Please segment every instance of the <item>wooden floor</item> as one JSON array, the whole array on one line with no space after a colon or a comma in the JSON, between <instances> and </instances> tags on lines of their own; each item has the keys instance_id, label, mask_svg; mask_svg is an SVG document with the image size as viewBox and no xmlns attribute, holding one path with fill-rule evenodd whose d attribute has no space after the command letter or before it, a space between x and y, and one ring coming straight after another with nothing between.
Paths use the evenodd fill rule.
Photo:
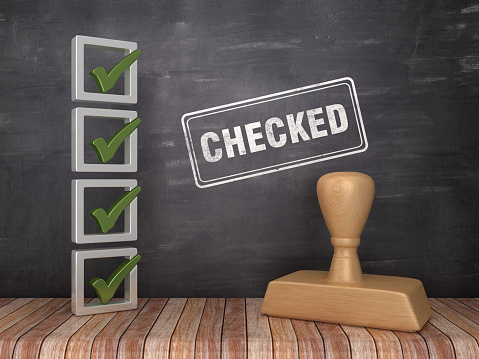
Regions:
<instances>
[{"instance_id":1,"label":"wooden floor","mask_svg":"<svg viewBox=\"0 0 479 359\"><path fill-rule=\"evenodd\" d=\"M421 331L410 333L270 317L260 315L262 299L247 298L209 299L161 299L157 298L139 299L138 310L79 317L72 315L69 299L59 298L0 298L0 358L142 358L361 358L479 358L479 300L470 298L446 299L430 299L434 314Z\"/></svg>"}]
</instances>

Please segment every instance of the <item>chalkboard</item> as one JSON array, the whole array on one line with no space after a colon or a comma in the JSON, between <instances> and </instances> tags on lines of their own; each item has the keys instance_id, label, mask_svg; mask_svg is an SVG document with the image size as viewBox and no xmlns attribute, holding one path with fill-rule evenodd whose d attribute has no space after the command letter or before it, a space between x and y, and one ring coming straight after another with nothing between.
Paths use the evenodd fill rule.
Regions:
<instances>
[{"instance_id":1,"label":"chalkboard","mask_svg":"<svg viewBox=\"0 0 479 359\"><path fill-rule=\"evenodd\" d=\"M358 171L370 175L376 183L375 200L358 249L364 273L414 277L422 281L429 297L479 297L479 123L476 118L479 111L479 6L463 1L215 1L85 1L79 2L49 0L34 2L0 1L0 296L70 297L71 249L135 246L143 257L138 266L139 297L263 297L268 281L300 269L328 270L332 253L331 240L316 199L316 181L324 174L336 171ZM196 186L181 121L184 114L347 77L354 80L369 148L363 152L205 188ZM138 59L138 104L132 105L77 103L71 101L71 41L76 34L136 42L143 55ZM71 242L71 180L86 178L136 178L143 191L138 196L138 241L124 243L77 245ZM138 127L138 173L75 173L71 171L71 110L78 106L136 110L143 123ZM115 190L91 189L84 206L108 206L117 196ZM117 130L117 123L88 121L87 136L109 136ZM108 260L87 263L86 276L105 276L113 264ZM93 219L85 213L86 229L95 230ZM102 64L107 68L117 59L104 57ZM96 85L87 77L84 86L91 90ZM90 56L85 66L98 66ZM93 161L94 151L84 155ZM112 91L123 92L122 85Z\"/></svg>"}]
</instances>

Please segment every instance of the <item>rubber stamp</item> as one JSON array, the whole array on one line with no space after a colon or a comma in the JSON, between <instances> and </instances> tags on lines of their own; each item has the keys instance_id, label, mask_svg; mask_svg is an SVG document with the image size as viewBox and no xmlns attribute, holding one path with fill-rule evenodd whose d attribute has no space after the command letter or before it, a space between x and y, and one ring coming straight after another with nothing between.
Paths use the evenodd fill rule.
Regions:
<instances>
[{"instance_id":1,"label":"rubber stamp","mask_svg":"<svg viewBox=\"0 0 479 359\"><path fill-rule=\"evenodd\" d=\"M374 199L375 185L371 177L362 173L346 172L340 172L323 175L317 183L318 200L327 226L331 235L331 242L335 249L329 272L305 270L286 275L269 283L262 306L262 313L267 315L344 324L405 331L413 331L420 330L429 318L432 312L422 283L416 279L400 277L363 274L357 253L361 235L368 217Z\"/></svg>"}]
</instances>

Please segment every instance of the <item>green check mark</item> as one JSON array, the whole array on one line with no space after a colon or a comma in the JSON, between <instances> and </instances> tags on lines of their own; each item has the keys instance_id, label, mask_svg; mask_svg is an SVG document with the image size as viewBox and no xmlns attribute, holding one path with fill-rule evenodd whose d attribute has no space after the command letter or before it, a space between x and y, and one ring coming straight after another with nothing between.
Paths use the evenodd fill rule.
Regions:
<instances>
[{"instance_id":1,"label":"green check mark","mask_svg":"<svg viewBox=\"0 0 479 359\"><path fill-rule=\"evenodd\" d=\"M115 84L123 72L132 65L141 54L141 50L136 50L130 54L123 59L117 64L107 73L103 67L98 67L91 71L90 74L95 81L100 92L104 93L112 88Z\"/></svg>"},{"instance_id":2,"label":"green check mark","mask_svg":"<svg viewBox=\"0 0 479 359\"><path fill-rule=\"evenodd\" d=\"M137 186L130 191L124 193L108 210L108 212L101 208L97 208L90 211L90 215L94 217L98 227L102 233L107 233L114 225L116 221L122 212L136 197L141 190L141 186Z\"/></svg>"},{"instance_id":3,"label":"green check mark","mask_svg":"<svg viewBox=\"0 0 479 359\"><path fill-rule=\"evenodd\" d=\"M97 277L93 278L89 283L95 290L101 302L105 304L112 299L116 291L123 280L134 268L142 257L138 254L129 260L125 260L109 277L106 282L102 279Z\"/></svg>"},{"instance_id":4,"label":"green check mark","mask_svg":"<svg viewBox=\"0 0 479 359\"><path fill-rule=\"evenodd\" d=\"M132 134L132 133L141 122L141 118L137 118L130 122L125 125L116 133L111 138L108 143L102 138L97 138L89 142L94 149L101 163L105 163L109 161L114 155L123 141Z\"/></svg>"}]
</instances>

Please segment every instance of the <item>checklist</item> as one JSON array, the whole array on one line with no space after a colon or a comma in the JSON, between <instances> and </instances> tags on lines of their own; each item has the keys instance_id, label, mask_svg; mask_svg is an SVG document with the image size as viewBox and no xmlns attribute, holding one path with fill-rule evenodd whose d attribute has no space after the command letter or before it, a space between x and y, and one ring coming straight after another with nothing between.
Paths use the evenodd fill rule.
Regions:
<instances>
[{"instance_id":1,"label":"checklist","mask_svg":"<svg viewBox=\"0 0 479 359\"><path fill-rule=\"evenodd\" d=\"M138 236L138 218L137 199L142 189L138 184L136 179L74 179L72 183L72 242L79 245L132 241L136 241ZM138 167L138 128L142 121L137 115L136 111L112 109L77 107L72 110L72 172L111 173L118 172L136 172ZM137 104L137 60L141 53L136 43L124 41L83 36L78 35L72 39L72 101L104 103ZM72 250L72 312L76 315L87 315L133 309L137 308L137 264L142 259L136 248L126 247L120 248ZM107 207L85 208L85 197L89 188L119 188L124 191ZM85 278L85 262L91 259L96 260L115 257L124 257L124 261L116 268L112 268L108 277ZM113 51L124 55L114 66L106 69L100 66L90 69L85 68L85 49L91 49L95 51ZM113 121L115 130L107 136L97 136L86 138L85 126L109 120ZM98 296L99 302L84 304L85 286L90 286ZM97 88L94 92L85 90L85 76L90 76L90 83L93 79ZM85 221L94 221L97 228L96 233L85 233ZM123 232L115 232L116 224L123 214L124 219ZM87 162L85 154L87 150L95 153L96 158ZM123 298L116 291L124 282L124 293ZM119 79L124 76L123 94L118 94L121 90ZM124 147L123 163L121 163L121 147Z\"/></svg>"}]
</instances>

